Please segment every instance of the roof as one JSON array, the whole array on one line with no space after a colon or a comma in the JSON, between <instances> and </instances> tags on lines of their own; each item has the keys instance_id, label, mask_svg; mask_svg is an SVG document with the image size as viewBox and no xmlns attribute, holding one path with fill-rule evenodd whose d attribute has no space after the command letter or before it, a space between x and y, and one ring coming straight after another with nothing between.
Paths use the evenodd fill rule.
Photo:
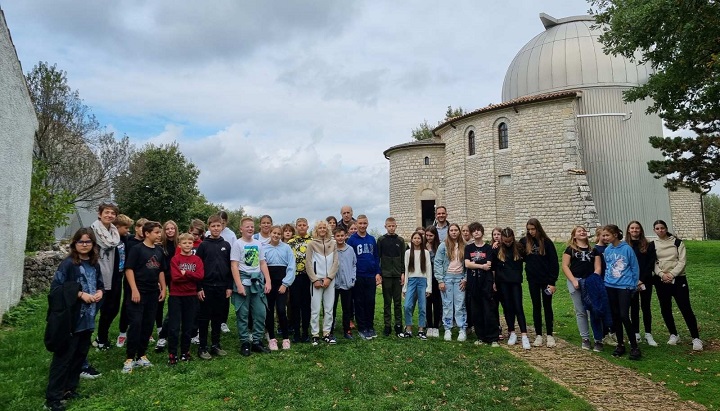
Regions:
<instances>
[{"instance_id":1,"label":"roof","mask_svg":"<svg viewBox=\"0 0 720 411\"><path fill-rule=\"evenodd\" d=\"M441 141L440 137L433 137L428 139L413 141L393 146L384 151L383 154L387 160L388 158L388 154L392 151L405 148L410 148L433 147L444 147L445 143Z\"/></svg>"}]
</instances>

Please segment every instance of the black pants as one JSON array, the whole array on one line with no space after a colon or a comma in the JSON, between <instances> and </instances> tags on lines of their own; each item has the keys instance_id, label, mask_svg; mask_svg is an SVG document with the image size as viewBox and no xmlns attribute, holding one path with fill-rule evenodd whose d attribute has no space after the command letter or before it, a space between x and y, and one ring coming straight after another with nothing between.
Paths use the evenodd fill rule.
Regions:
<instances>
[{"instance_id":1,"label":"black pants","mask_svg":"<svg viewBox=\"0 0 720 411\"><path fill-rule=\"evenodd\" d=\"M527 331L526 319L524 313L522 294L522 283L517 283L499 282L497 284L503 296L504 306L504 314L509 332L514 332L516 318L521 333L526 333Z\"/></svg>"},{"instance_id":2,"label":"black pants","mask_svg":"<svg viewBox=\"0 0 720 411\"><path fill-rule=\"evenodd\" d=\"M656 283L657 296L660 304L661 314L670 334L678 335L672 310L672 299L674 298L677 305L685 321L692 338L699 338L699 334L697 320L691 306L689 294L689 285L685 276L677 276L675 280L674 284L667 284L658 280Z\"/></svg>"},{"instance_id":3,"label":"black pants","mask_svg":"<svg viewBox=\"0 0 720 411\"><path fill-rule=\"evenodd\" d=\"M109 344L109 330L112 323L119 313L122 299L122 290L120 284L119 284L110 290L104 290L102 299L100 303L99 316L99 320L97 330L97 339L100 344Z\"/></svg>"},{"instance_id":4,"label":"black pants","mask_svg":"<svg viewBox=\"0 0 720 411\"><path fill-rule=\"evenodd\" d=\"M296 339L308 337L308 330L310 322L310 308L311 304L310 297L310 281L307 274L298 274L291 286L291 296L292 316L290 321L294 331Z\"/></svg>"},{"instance_id":5,"label":"black pants","mask_svg":"<svg viewBox=\"0 0 720 411\"><path fill-rule=\"evenodd\" d=\"M128 324L127 311L126 307L131 298L131 290L129 284L125 278L123 281L123 290L122 301L120 309L119 332L126 333L128 328Z\"/></svg>"},{"instance_id":6,"label":"black pants","mask_svg":"<svg viewBox=\"0 0 720 411\"><path fill-rule=\"evenodd\" d=\"M610 307L612 312L613 322L613 326L619 346L624 344L623 333L623 326L628 335L628 339L632 348L637 348L637 343L630 315L630 308L634 290L612 288L606 287Z\"/></svg>"},{"instance_id":7,"label":"black pants","mask_svg":"<svg viewBox=\"0 0 720 411\"><path fill-rule=\"evenodd\" d=\"M384 327L390 327L393 325L401 326L403 323L402 290L402 286L400 283L400 277L382 277L382 285L384 317ZM394 322L392 313L394 309Z\"/></svg>"},{"instance_id":8,"label":"black pants","mask_svg":"<svg viewBox=\"0 0 720 411\"><path fill-rule=\"evenodd\" d=\"M144 356L147 351L148 342L152 332L158 305L158 301L159 291L151 292L140 292L140 303L134 303L129 297L126 306L129 325L126 346L126 358L131 359L135 359Z\"/></svg>"},{"instance_id":9,"label":"black pants","mask_svg":"<svg viewBox=\"0 0 720 411\"><path fill-rule=\"evenodd\" d=\"M66 349L60 352L54 352L49 372L48 384L46 390L46 401L61 401L66 391L76 391L79 383L81 368L89 350L92 330L87 330L81 332L75 333L71 336L68 345Z\"/></svg>"},{"instance_id":10,"label":"black pants","mask_svg":"<svg viewBox=\"0 0 720 411\"><path fill-rule=\"evenodd\" d=\"M375 299L376 293L376 283L374 277L361 277L357 276L353 292L355 312L357 321L357 327L359 331L366 331L374 328Z\"/></svg>"},{"instance_id":11,"label":"black pants","mask_svg":"<svg viewBox=\"0 0 720 411\"><path fill-rule=\"evenodd\" d=\"M208 325L211 329L211 342L212 346L219 346L220 342L221 328L221 324L227 320L226 302L230 302L226 295L226 287L206 287L204 287L205 301L198 301L197 322L199 330L199 352L206 351L208 346Z\"/></svg>"},{"instance_id":12,"label":"black pants","mask_svg":"<svg viewBox=\"0 0 720 411\"><path fill-rule=\"evenodd\" d=\"M432 277L432 291L426 302L426 313L427 327L436 329L440 327L442 316L442 303L441 294L439 288L439 284L434 275Z\"/></svg>"},{"instance_id":13,"label":"black pants","mask_svg":"<svg viewBox=\"0 0 720 411\"><path fill-rule=\"evenodd\" d=\"M279 294L279 289L282 285L282 277L279 278L271 278L271 291L266 295L268 306L265 321L265 327L270 339L275 339L276 337L274 315L277 311L278 320L281 334L283 339L289 339L288 326L288 320L286 310L286 305L288 290L283 294Z\"/></svg>"},{"instance_id":14,"label":"black pants","mask_svg":"<svg viewBox=\"0 0 720 411\"><path fill-rule=\"evenodd\" d=\"M466 316L467 324L468 328L475 325L473 317L472 308L472 304L473 292L465 292L465 300ZM466 286L466 290L472 290L472 287L474 287L474 284L472 284L476 279L469 274L468 273Z\"/></svg>"},{"instance_id":15,"label":"black pants","mask_svg":"<svg viewBox=\"0 0 720 411\"><path fill-rule=\"evenodd\" d=\"M635 334L640 333L640 310L642 310L643 324L645 333L651 333L652 325L651 301L653 284L650 282L644 284L646 288L644 291L635 292L631 304L631 320L633 324Z\"/></svg>"},{"instance_id":16,"label":"black pants","mask_svg":"<svg viewBox=\"0 0 720 411\"><path fill-rule=\"evenodd\" d=\"M197 294L191 296L170 296L168 304L168 328L167 332L168 340L168 353L177 355L178 339L180 340L180 347L181 353L189 353L190 341L193 336L193 325L194 325L198 302Z\"/></svg>"},{"instance_id":17,"label":"black pants","mask_svg":"<svg viewBox=\"0 0 720 411\"><path fill-rule=\"evenodd\" d=\"M553 335L553 329L554 317L552 305L552 295L545 294L544 290L547 288L548 284L533 283L528 282L528 287L532 303L533 313L533 319L536 335L542 335L543 328L542 326L543 310L545 319L547 335Z\"/></svg>"},{"instance_id":18,"label":"black pants","mask_svg":"<svg viewBox=\"0 0 720 411\"><path fill-rule=\"evenodd\" d=\"M474 327L477 339L487 343L498 342L498 320L497 305L493 298L493 284L494 282L492 272L485 272L471 278L473 279L467 283L472 285L466 295L466 299L469 295L471 299L472 322L471 323Z\"/></svg>"},{"instance_id":19,"label":"black pants","mask_svg":"<svg viewBox=\"0 0 720 411\"><path fill-rule=\"evenodd\" d=\"M337 311L338 301L340 301L342 310L342 321L343 333L347 333L351 331L350 326L350 322L353 318L352 289L343 290L335 288L335 298L333 310L333 321L332 330L335 330L335 322L337 318Z\"/></svg>"}]
</instances>

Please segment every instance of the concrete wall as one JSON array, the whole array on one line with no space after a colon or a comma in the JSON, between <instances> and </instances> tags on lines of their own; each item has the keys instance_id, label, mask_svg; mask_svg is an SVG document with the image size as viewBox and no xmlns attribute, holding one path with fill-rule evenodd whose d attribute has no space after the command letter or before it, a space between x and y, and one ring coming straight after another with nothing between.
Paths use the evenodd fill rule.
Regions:
<instances>
[{"instance_id":1,"label":"concrete wall","mask_svg":"<svg viewBox=\"0 0 720 411\"><path fill-rule=\"evenodd\" d=\"M4 234L0 245L0 320L9 307L19 302L22 289L25 244L26 240L32 165L32 151L37 121L27 88L22 68L19 61L3 14L0 9L0 98L2 102L0 106L0 194L0 232Z\"/></svg>"}]
</instances>

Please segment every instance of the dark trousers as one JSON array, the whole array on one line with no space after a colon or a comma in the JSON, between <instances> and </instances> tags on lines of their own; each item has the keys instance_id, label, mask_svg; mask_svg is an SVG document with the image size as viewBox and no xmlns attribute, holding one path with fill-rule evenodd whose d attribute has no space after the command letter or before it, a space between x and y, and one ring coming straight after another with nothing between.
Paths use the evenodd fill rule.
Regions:
<instances>
[{"instance_id":1,"label":"dark trousers","mask_svg":"<svg viewBox=\"0 0 720 411\"><path fill-rule=\"evenodd\" d=\"M343 333L347 333L351 331L350 326L350 322L353 318L352 289L345 290L335 288L335 298L333 310L333 322L332 329L335 330L335 322L337 318L337 310L338 302L340 300L342 312L342 321Z\"/></svg>"},{"instance_id":2,"label":"dark trousers","mask_svg":"<svg viewBox=\"0 0 720 411\"><path fill-rule=\"evenodd\" d=\"M277 312L279 327L283 339L289 339L288 326L288 320L286 312L286 304L288 291L281 295L278 290L282 285L282 278L277 278L275 279L271 279L271 291L266 295L267 299L268 307L265 319L265 328L270 339L276 339L276 334L274 320L275 316L275 312Z\"/></svg>"},{"instance_id":3,"label":"dark trousers","mask_svg":"<svg viewBox=\"0 0 720 411\"><path fill-rule=\"evenodd\" d=\"M384 326L389 327L393 325L401 326L403 322L402 319L403 314L402 301L402 286L400 282L400 277L382 277L382 285L384 316ZM393 320L393 316L391 310L394 310L394 323Z\"/></svg>"},{"instance_id":4,"label":"dark trousers","mask_svg":"<svg viewBox=\"0 0 720 411\"><path fill-rule=\"evenodd\" d=\"M52 361L50 365L48 383L46 390L46 397L47 401L61 401L66 391L76 391L79 383L81 368L89 350L92 330L87 330L81 332L75 333L71 336L68 345L66 349L60 352L53 353Z\"/></svg>"},{"instance_id":5,"label":"dark trousers","mask_svg":"<svg viewBox=\"0 0 720 411\"><path fill-rule=\"evenodd\" d=\"M442 315L442 303L441 294L439 288L439 284L434 275L432 277L432 294L427 298L426 307L426 312L427 328L439 328L441 323Z\"/></svg>"},{"instance_id":6,"label":"dark trousers","mask_svg":"<svg viewBox=\"0 0 720 411\"><path fill-rule=\"evenodd\" d=\"M672 310L672 299L674 298L677 305L685 321L692 338L699 338L699 334L697 320L691 306L689 294L689 285L685 276L677 276L674 284L667 284L660 281L656 282L656 288L662 316L670 334L678 335Z\"/></svg>"},{"instance_id":7,"label":"dark trousers","mask_svg":"<svg viewBox=\"0 0 720 411\"><path fill-rule=\"evenodd\" d=\"M473 278L473 281L467 282L472 286L466 294L466 299L469 295L471 299L472 323L477 339L486 343L490 343L498 341L498 320L497 305L493 298L494 293L493 288L494 282L492 272L484 272Z\"/></svg>"},{"instance_id":8,"label":"dark trousers","mask_svg":"<svg viewBox=\"0 0 720 411\"><path fill-rule=\"evenodd\" d=\"M357 276L353 292L354 302L358 331L366 331L374 328L375 297L376 291L376 286L375 277L363 277Z\"/></svg>"},{"instance_id":9,"label":"dark trousers","mask_svg":"<svg viewBox=\"0 0 720 411\"><path fill-rule=\"evenodd\" d=\"M127 311L126 307L131 298L131 290L128 283L124 278L123 283L123 290L122 301L120 309L119 332L126 333L128 328L128 324Z\"/></svg>"},{"instance_id":10,"label":"dark trousers","mask_svg":"<svg viewBox=\"0 0 720 411\"><path fill-rule=\"evenodd\" d=\"M614 331L619 345L624 344L623 326L628 335L628 339L632 348L637 348L637 343L632 322L630 318L630 308L634 292L634 290L612 288L606 287L609 303L612 313Z\"/></svg>"},{"instance_id":11,"label":"dark trousers","mask_svg":"<svg viewBox=\"0 0 720 411\"><path fill-rule=\"evenodd\" d=\"M475 278L468 274L467 278L465 298L466 317L467 323L468 328L472 326L473 328L475 325L472 310L472 299L473 297L472 292L467 292L467 290L472 290L472 286L473 288L475 284L471 284L475 281Z\"/></svg>"},{"instance_id":12,"label":"dark trousers","mask_svg":"<svg viewBox=\"0 0 720 411\"><path fill-rule=\"evenodd\" d=\"M190 345L190 341L193 336L193 327L195 320L198 302L197 294L190 296L173 296L169 297L168 306L168 328L167 332L168 340L168 353L177 355L178 341L179 338L181 354L189 352Z\"/></svg>"},{"instance_id":13,"label":"dark trousers","mask_svg":"<svg viewBox=\"0 0 720 411\"><path fill-rule=\"evenodd\" d=\"M528 287L532 303L533 315L533 319L536 335L542 335L543 328L542 318L543 320L543 310L545 319L547 335L553 335L553 329L554 317L552 305L552 295L548 295L543 291L547 288L548 284L532 283L528 281Z\"/></svg>"},{"instance_id":14,"label":"dark trousers","mask_svg":"<svg viewBox=\"0 0 720 411\"><path fill-rule=\"evenodd\" d=\"M652 290L653 286L651 282L644 283L646 290L635 292L631 304L631 322L632 320L635 334L640 333L640 310L642 310L643 324L645 333L651 333L652 318L651 307Z\"/></svg>"},{"instance_id":15,"label":"dark trousers","mask_svg":"<svg viewBox=\"0 0 720 411\"><path fill-rule=\"evenodd\" d=\"M522 283L517 283L499 282L497 284L503 296L504 306L504 314L509 332L515 332L515 322L516 318L521 333L527 333L526 317L525 319L522 297Z\"/></svg>"},{"instance_id":16,"label":"dark trousers","mask_svg":"<svg viewBox=\"0 0 720 411\"><path fill-rule=\"evenodd\" d=\"M296 339L308 337L308 330L310 323L311 306L310 291L310 281L307 274L298 274L291 286L291 298L290 298L292 309L291 325L293 327Z\"/></svg>"},{"instance_id":17,"label":"dark trousers","mask_svg":"<svg viewBox=\"0 0 720 411\"><path fill-rule=\"evenodd\" d=\"M226 304L229 300L226 296L226 287L205 287L203 291L205 295L204 301L198 301L197 322L199 330L199 352L206 351L208 346L208 325L211 329L211 342L212 346L219 346L220 342L221 328L221 324L227 320Z\"/></svg>"},{"instance_id":18,"label":"dark trousers","mask_svg":"<svg viewBox=\"0 0 720 411\"><path fill-rule=\"evenodd\" d=\"M158 302L158 304L156 312L155 323L156 328L160 328L159 329L163 327L164 319L164 309L165 301L160 301L162 302Z\"/></svg>"},{"instance_id":19,"label":"dark trousers","mask_svg":"<svg viewBox=\"0 0 720 411\"><path fill-rule=\"evenodd\" d=\"M151 292L140 292L140 303L134 303L129 297L126 306L129 325L126 346L126 358L131 359L135 359L144 356L147 351L148 342L152 332L158 305L158 301L159 291Z\"/></svg>"},{"instance_id":20,"label":"dark trousers","mask_svg":"<svg viewBox=\"0 0 720 411\"><path fill-rule=\"evenodd\" d=\"M122 299L122 291L119 283L118 286L114 287L110 290L104 290L102 299L100 303L99 320L97 330L97 340L102 344L109 344L109 330L112 323L119 313Z\"/></svg>"}]
</instances>

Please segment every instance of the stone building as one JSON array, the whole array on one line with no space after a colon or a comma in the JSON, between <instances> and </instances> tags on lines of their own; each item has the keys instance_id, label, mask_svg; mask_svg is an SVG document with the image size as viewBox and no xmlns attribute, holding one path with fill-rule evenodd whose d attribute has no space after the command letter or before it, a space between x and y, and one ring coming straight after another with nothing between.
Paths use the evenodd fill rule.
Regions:
<instances>
[{"instance_id":1,"label":"stone building","mask_svg":"<svg viewBox=\"0 0 720 411\"><path fill-rule=\"evenodd\" d=\"M662 155L648 144L648 136L662 135L662 121L657 115L646 115L648 101L624 103L622 92L646 81L652 70L649 65L637 65L623 57L605 55L598 40L599 33L591 16L577 16L559 19L541 13L545 30L527 43L518 53L508 68L502 91L503 101L445 121L433 130L435 138L392 146L383 153L390 163L390 212L398 221L399 232L406 235L417 226L431 224L434 219L434 208L439 205L447 206L450 222L481 221L489 231L494 226L509 226L522 235L528 217L538 218L551 238L564 241L575 224L591 227L613 222L622 228L631 220L639 220L650 235L652 222L661 218L682 238L702 239L704 234L700 196L687 191L669 192L663 186L664 180L654 178L647 170L647 162Z\"/></svg>"},{"instance_id":2,"label":"stone building","mask_svg":"<svg viewBox=\"0 0 720 411\"><path fill-rule=\"evenodd\" d=\"M0 105L0 194L0 232L4 235L0 244L0 308L0 320L5 312L20 299L22 288L25 244L27 231L32 165L32 153L37 120L23 72L3 13L0 8L0 94L2 101Z\"/></svg>"}]
</instances>

